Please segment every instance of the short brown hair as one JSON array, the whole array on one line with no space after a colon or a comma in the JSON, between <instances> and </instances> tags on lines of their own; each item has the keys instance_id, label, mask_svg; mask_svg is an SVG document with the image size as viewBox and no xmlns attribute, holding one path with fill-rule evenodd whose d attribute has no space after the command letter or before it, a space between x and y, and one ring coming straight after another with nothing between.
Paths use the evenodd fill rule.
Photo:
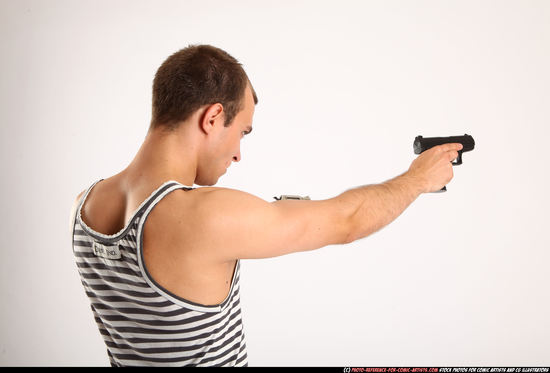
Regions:
<instances>
[{"instance_id":1,"label":"short brown hair","mask_svg":"<svg viewBox=\"0 0 550 373\"><path fill-rule=\"evenodd\" d=\"M173 54L164 61L157 71L153 82L152 103L152 118L150 128L164 127L168 131L174 131L181 122L186 120L203 105L221 103L224 109L225 117L224 125L229 126L238 112L244 108L244 96L247 83L251 86L256 105L258 101L256 94L241 64L233 57L226 52L210 45L191 45Z\"/></svg>"}]
</instances>

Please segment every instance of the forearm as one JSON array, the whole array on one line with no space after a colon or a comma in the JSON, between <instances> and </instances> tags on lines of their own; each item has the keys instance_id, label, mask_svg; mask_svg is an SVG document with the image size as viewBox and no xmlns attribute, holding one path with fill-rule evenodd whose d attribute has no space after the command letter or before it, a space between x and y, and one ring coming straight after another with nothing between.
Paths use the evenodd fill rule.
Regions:
<instances>
[{"instance_id":1,"label":"forearm","mask_svg":"<svg viewBox=\"0 0 550 373\"><path fill-rule=\"evenodd\" d=\"M418 179L406 173L380 184L370 185L363 186L349 190L336 197L337 201L345 208L349 230L347 242L352 242L376 232L393 221L422 193L423 189Z\"/></svg>"}]
</instances>

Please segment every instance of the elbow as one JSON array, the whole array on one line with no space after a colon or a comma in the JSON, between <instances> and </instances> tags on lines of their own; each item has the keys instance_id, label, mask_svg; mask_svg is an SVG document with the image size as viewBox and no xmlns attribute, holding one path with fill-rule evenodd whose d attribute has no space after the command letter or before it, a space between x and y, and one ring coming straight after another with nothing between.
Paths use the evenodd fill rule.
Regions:
<instances>
[{"instance_id":1,"label":"elbow","mask_svg":"<svg viewBox=\"0 0 550 373\"><path fill-rule=\"evenodd\" d=\"M334 207L332 215L332 221L333 227L338 232L334 239L340 244L349 244L367 236L373 233L371 226L366 224L367 221L371 221L370 216L366 216L363 206L363 202L351 200L343 195L341 195L330 200Z\"/></svg>"},{"instance_id":2,"label":"elbow","mask_svg":"<svg viewBox=\"0 0 550 373\"><path fill-rule=\"evenodd\" d=\"M344 229L344 243L347 244L354 242L358 240L366 237L370 235L376 231L375 227L369 224L366 224L366 221L371 221L370 217L363 216L359 216L357 209L356 211L350 215L349 214L345 220Z\"/></svg>"},{"instance_id":3,"label":"elbow","mask_svg":"<svg viewBox=\"0 0 550 373\"><path fill-rule=\"evenodd\" d=\"M353 215L352 215L345 220L345 222L343 230L343 244L348 244L353 242L360 238L358 234L357 226L354 223Z\"/></svg>"},{"instance_id":4,"label":"elbow","mask_svg":"<svg viewBox=\"0 0 550 373\"><path fill-rule=\"evenodd\" d=\"M354 242L358 240L366 237L370 235L376 231L369 230L367 231L360 231L359 229L355 228L352 226L345 235L344 244L348 244Z\"/></svg>"},{"instance_id":5,"label":"elbow","mask_svg":"<svg viewBox=\"0 0 550 373\"><path fill-rule=\"evenodd\" d=\"M338 243L343 244L348 244L354 242L359 238L358 233L357 215L358 209L340 196L332 200L336 203L335 217L334 221L337 222L338 230Z\"/></svg>"},{"instance_id":6,"label":"elbow","mask_svg":"<svg viewBox=\"0 0 550 373\"><path fill-rule=\"evenodd\" d=\"M350 233L348 233L345 237L342 243L345 244L349 244L355 241L356 239L354 235Z\"/></svg>"}]
</instances>

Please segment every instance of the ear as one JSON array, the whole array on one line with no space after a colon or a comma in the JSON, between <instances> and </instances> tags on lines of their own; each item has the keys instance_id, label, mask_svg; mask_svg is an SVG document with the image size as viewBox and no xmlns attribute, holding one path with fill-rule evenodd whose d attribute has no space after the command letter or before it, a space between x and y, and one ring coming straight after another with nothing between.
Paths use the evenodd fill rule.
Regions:
<instances>
[{"instance_id":1,"label":"ear","mask_svg":"<svg viewBox=\"0 0 550 373\"><path fill-rule=\"evenodd\" d=\"M203 131L207 133L211 133L215 128L215 126L219 125L223 125L224 119L224 112L223 107L220 103L216 103L211 105L206 108L203 115L201 119L200 126Z\"/></svg>"}]
</instances>

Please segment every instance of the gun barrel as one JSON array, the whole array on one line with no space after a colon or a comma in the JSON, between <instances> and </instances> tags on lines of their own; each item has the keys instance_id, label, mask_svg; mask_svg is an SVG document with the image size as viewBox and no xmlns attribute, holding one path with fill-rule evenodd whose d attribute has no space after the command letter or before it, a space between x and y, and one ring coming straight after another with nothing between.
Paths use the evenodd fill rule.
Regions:
<instances>
[{"instance_id":1,"label":"gun barrel","mask_svg":"<svg viewBox=\"0 0 550 373\"><path fill-rule=\"evenodd\" d=\"M447 143L460 143L464 146L461 152L465 152L473 150L475 146L475 142L472 136L466 134L462 136L438 137L429 137L417 136L414 141L413 145L414 153L419 154L435 146L440 145Z\"/></svg>"}]
</instances>

